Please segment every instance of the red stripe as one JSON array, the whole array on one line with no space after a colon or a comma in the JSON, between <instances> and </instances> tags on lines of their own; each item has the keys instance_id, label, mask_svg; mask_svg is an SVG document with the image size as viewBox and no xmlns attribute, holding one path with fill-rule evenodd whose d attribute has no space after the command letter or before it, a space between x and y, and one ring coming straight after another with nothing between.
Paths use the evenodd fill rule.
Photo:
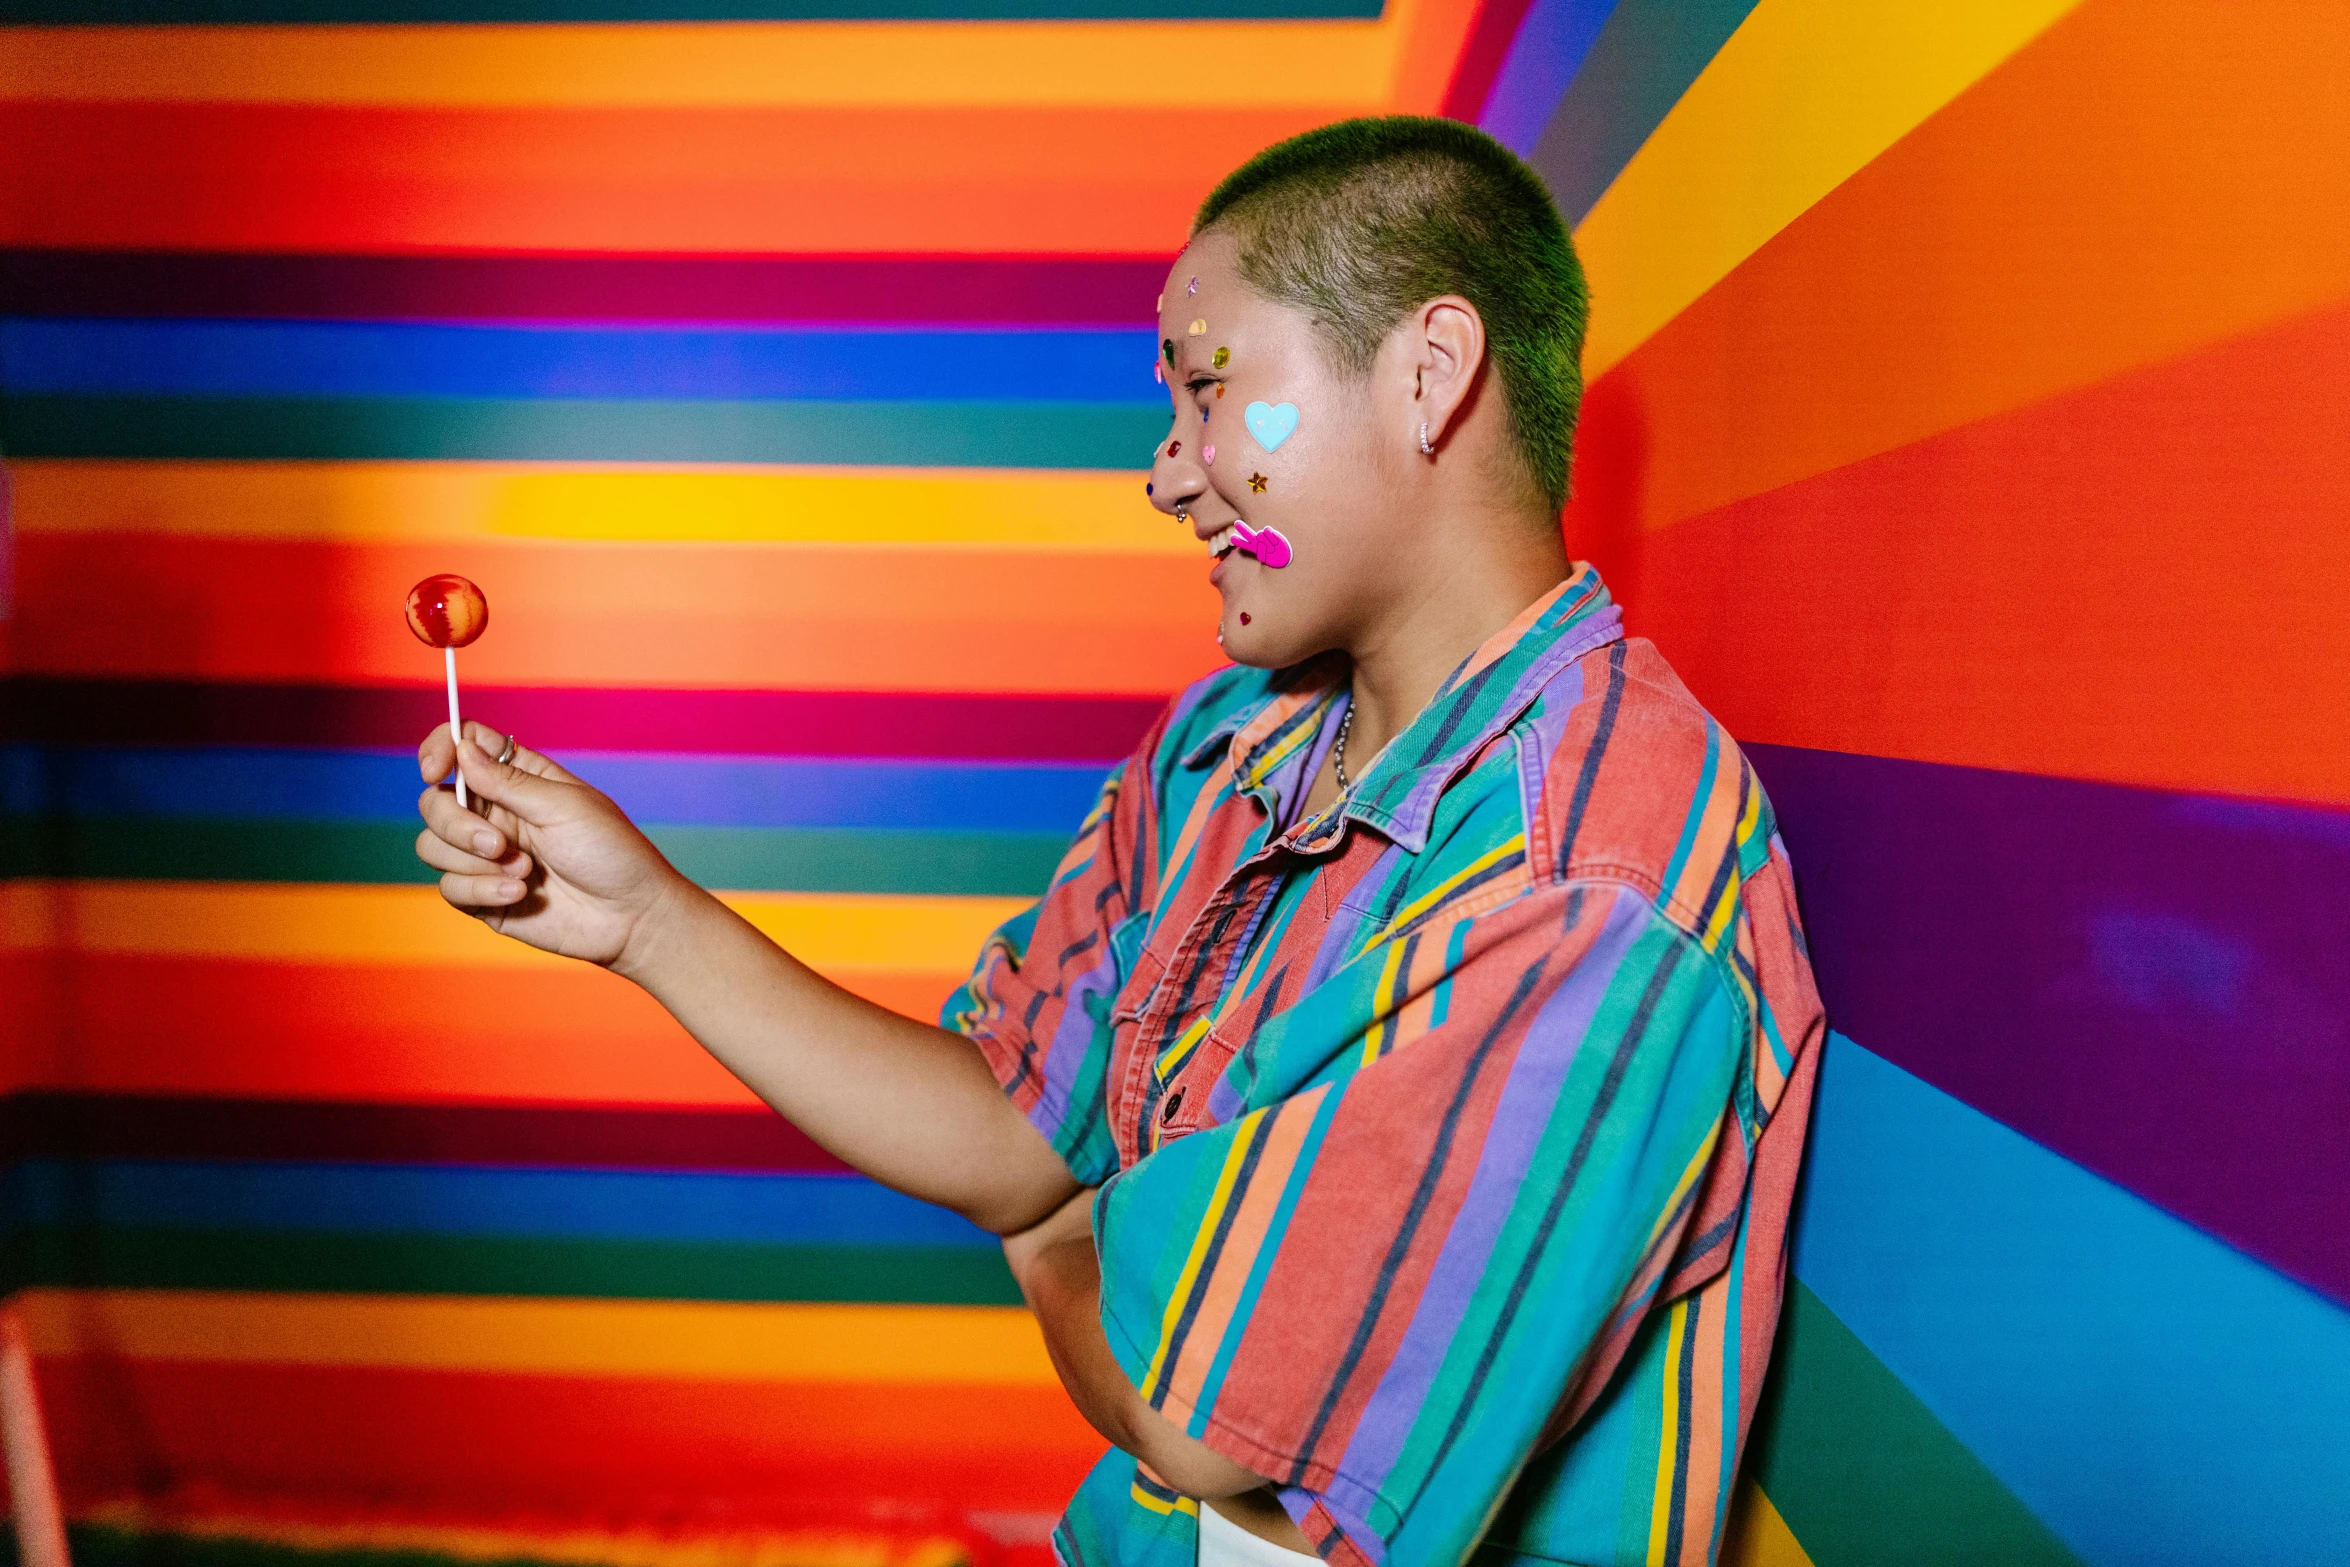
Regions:
<instances>
[{"instance_id":1,"label":"red stripe","mask_svg":"<svg viewBox=\"0 0 2350 1567\"><path fill-rule=\"evenodd\" d=\"M2350 805L2350 748L2340 744L2340 714L2350 706L2350 622L2339 596L2350 562L2350 306L1947 434L1729 507L1649 537L1628 587L1634 628L1655 638L1700 698L1743 740L2205 792Z\"/></svg>"},{"instance_id":2,"label":"red stripe","mask_svg":"<svg viewBox=\"0 0 2350 1567\"><path fill-rule=\"evenodd\" d=\"M317 251L398 254L442 252L1173 254L1184 243L1193 207L1221 176L1264 146L1322 123L1328 112L1308 106L1215 111L979 109L365 108L242 104L19 102L0 104L0 243L17 247Z\"/></svg>"},{"instance_id":3,"label":"red stripe","mask_svg":"<svg viewBox=\"0 0 2350 1567\"><path fill-rule=\"evenodd\" d=\"M1481 0L1469 37L1446 90L1441 114L1473 124L1480 119L1497 78L1532 0Z\"/></svg>"},{"instance_id":4,"label":"red stripe","mask_svg":"<svg viewBox=\"0 0 2350 1567\"><path fill-rule=\"evenodd\" d=\"M780 1504L903 1501L916 1509L1057 1512L1102 1447L1058 1389L784 1384L62 1358L40 1362L41 1388L64 1487L75 1502L171 1486L401 1497L413 1505L469 1506L508 1516L538 1510L597 1518L662 1511L775 1516Z\"/></svg>"}]
</instances>

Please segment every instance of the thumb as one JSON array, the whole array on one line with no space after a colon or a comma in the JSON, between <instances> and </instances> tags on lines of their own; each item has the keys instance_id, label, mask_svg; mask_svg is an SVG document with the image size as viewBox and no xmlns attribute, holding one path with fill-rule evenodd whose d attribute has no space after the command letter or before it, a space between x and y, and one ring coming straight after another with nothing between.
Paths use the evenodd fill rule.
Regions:
<instances>
[{"instance_id":1,"label":"thumb","mask_svg":"<svg viewBox=\"0 0 2350 1567\"><path fill-rule=\"evenodd\" d=\"M509 763L501 763L473 737L457 748L457 764L473 795L504 807L525 824L544 827L560 815L571 785L536 776Z\"/></svg>"}]
</instances>

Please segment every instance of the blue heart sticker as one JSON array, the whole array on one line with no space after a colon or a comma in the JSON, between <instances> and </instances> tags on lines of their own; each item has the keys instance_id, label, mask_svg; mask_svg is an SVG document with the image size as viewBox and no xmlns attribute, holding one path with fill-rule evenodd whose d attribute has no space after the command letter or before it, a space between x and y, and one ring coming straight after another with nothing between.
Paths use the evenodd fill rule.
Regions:
<instances>
[{"instance_id":1,"label":"blue heart sticker","mask_svg":"<svg viewBox=\"0 0 2350 1567\"><path fill-rule=\"evenodd\" d=\"M1299 421L1299 411L1294 404L1285 402L1276 406L1259 401L1248 405L1244 412L1244 425L1261 447L1268 452L1275 450L1295 431Z\"/></svg>"}]
</instances>

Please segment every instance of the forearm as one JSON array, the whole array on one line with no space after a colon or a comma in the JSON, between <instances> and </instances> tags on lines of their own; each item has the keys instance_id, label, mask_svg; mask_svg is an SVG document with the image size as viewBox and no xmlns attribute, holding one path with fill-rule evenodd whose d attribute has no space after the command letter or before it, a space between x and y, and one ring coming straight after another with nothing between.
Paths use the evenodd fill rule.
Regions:
<instances>
[{"instance_id":1,"label":"forearm","mask_svg":"<svg viewBox=\"0 0 2350 1567\"><path fill-rule=\"evenodd\" d=\"M613 967L646 989L722 1064L826 1150L885 1185L954 1210L998 1234L1024 1229L1053 1211L1076 1187L1060 1157L1004 1095L978 1052L967 1040L861 999L815 973L710 894L681 880Z\"/></svg>"},{"instance_id":2,"label":"forearm","mask_svg":"<svg viewBox=\"0 0 2350 1567\"><path fill-rule=\"evenodd\" d=\"M1235 1497L1262 1489L1267 1480L1192 1438L1146 1402L1127 1378L1108 1343L1100 1318L1098 1262L1089 1232L1080 1237L1054 1241L1015 1261L1015 1271L1029 1305L1042 1327L1048 1351L1067 1392L1090 1424L1107 1440L1146 1464L1161 1480L1183 1494L1203 1499Z\"/></svg>"}]
</instances>

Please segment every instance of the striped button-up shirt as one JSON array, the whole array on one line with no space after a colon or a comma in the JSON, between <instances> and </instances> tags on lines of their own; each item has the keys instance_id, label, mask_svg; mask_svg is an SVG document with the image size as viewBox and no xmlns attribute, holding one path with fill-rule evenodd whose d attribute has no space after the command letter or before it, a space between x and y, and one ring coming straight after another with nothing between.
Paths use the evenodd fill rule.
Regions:
<instances>
[{"instance_id":1,"label":"striped button-up shirt","mask_svg":"<svg viewBox=\"0 0 2350 1567\"><path fill-rule=\"evenodd\" d=\"M1334 740L1348 696L1343 662L1220 671L1182 694L1108 783L1041 903L996 934L946 1012L1097 1200L1103 1323L1115 1356L1152 1406L1212 1449L1278 1482L1283 1505L1332 1562L1704 1563L1713 1559L1780 1308L1787 1223L1824 1024L1773 814L1746 760L1647 642L1628 639L1596 573L1582 567L1472 655L1336 805L1308 816L1301 805ZM1069 1567L1187 1567L1196 1557L1197 1506L1113 1450L1082 1486L1054 1538Z\"/></svg>"}]
</instances>

